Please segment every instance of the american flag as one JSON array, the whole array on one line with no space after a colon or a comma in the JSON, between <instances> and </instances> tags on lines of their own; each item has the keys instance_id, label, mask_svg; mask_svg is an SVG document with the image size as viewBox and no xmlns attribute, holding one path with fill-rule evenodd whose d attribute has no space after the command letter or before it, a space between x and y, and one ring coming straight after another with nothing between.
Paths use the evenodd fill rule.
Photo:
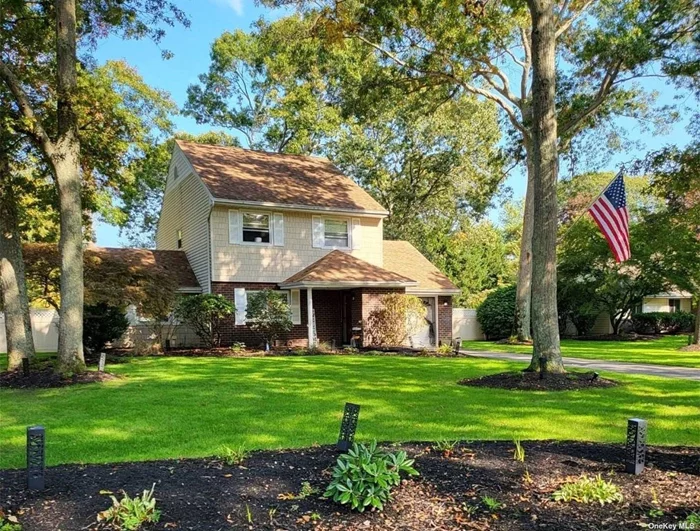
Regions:
<instances>
[{"instance_id":1,"label":"american flag","mask_svg":"<svg viewBox=\"0 0 700 531\"><path fill-rule=\"evenodd\" d=\"M629 216L627 208L625 186L621 170L613 180L608 187L592 205L589 209L589 212L601 230L617 262L623 262L630 258Z\"/></svg>"}]
</instances>

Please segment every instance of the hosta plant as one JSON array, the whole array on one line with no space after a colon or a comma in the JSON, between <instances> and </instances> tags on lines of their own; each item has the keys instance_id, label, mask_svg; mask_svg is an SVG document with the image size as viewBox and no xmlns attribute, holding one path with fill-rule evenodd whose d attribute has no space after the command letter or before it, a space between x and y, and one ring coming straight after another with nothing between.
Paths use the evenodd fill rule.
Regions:
<instances>
[{"instance_id":1,"label":"hosta plant","mask_svg":"<svg viewBox=\"0 0 700 531\"><path fill-rule=\"evenodd\" d=\"M98 520L112 525L118 529L126 531L135 531L141 528L143 524L151 523L155 523L159 521L161 512L156 507L156 500L154 496L155 483L150 490L144 490L142 495L131 498L126 492L121 500L117 500L116 496L111 496L112 506L108 509L98 514Z\"/></svg>"},{"instance_id":2,"label":"hosta plant","mask_svg":"<svg viewBox=\"0 0 700 531\"><path fill-rule=\"evenodd\" d=\"M563 484L558 490L553 493L553 500L568 502L575 501L581 503L592 503L596 502L602 505L609 503L619 502L623 501L623 496L618 487L611 482L602 479L599 473L594 479L584 475L575 481Z\"/></svg>"},{"instance_id":3,"label":"hosta plant","mask_svg":"<svg viewBox=\"0 0 700 531\"><path fill-rule=\"evenodd\" d=\"M402 473L411 476L419 475L413 466L414 460L408 458L406 452L389 453L377 448L376 440L368 446L355 443L350 451L340 456L333 470L333 478L324 494L326 498L331 498L338 503L348 505L354 510L363 512L368 506L381 510L391 498L391 490L400 483Z\"/></svg>"}]
</instances>

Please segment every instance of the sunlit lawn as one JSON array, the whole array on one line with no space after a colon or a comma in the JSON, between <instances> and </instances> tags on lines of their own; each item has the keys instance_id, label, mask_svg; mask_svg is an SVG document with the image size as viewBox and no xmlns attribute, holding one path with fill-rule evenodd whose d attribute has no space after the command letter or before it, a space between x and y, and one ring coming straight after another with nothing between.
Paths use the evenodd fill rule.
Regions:
<instances>
[{"instance_id":1,"label":"sunlit lawn","mask_svg":"<svg viewBox=\"0 0 700 531\"><path fill-rule=\"evenodd\" d=\"M572 357L618 361L657 364L700 368L700 352L684 352L677 350L687 344L687 336L669 336L654 340L646 341L602 341L565 339L561 341L562 355ZM463 348L469 350L532 354L532 346L502 344L489 341L463 341Z\"/></svg>"},{"instance_id":2,"label":"sunlit lawn","mask_svg":"<svg viewBox=\"0 0 700 531\"><path fill-rule=\"evenodd\" d=\"M623 442L627 417L640 416L649 419L651 444L700 445L700 387L697 382L646 377L615 375L625 385L617 388L566 392L529 393L458 386L456 380L520 367L516 364L482 359L334 356L274 358L143 358L109 368L125 378L109 382L45 390L0 390L0 468L24 466L26 425L43 424L47 429L47 460L50 465L71 462L109 462L214 455L221 445L245 445L248 449L295 447L333 443L337 437L342 408L346 400L362 404L357 438L386 440L493 439L570 439Z\"/></svg>"}]
</instances>

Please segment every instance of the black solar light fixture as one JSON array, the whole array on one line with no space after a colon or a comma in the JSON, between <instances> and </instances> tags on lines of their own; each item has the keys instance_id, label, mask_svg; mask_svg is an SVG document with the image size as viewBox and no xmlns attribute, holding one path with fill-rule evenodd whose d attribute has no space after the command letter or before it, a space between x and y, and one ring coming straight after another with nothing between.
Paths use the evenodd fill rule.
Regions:
<instances>
[{"instance_id":1,"label":"black solar light fixture","mask_svg":"<svg viewBox=\"0 0 700 531\"><path fill-rule=\"evenodd\" d=\"M454 343L454 353L455 355L459 355L460 354L461 342L461 337L456 337Z\"/></svg>"},{"instance_id":2,"label":"black solar light fixture","mask_svg":"<svg viewBox=\"0 0 700 531\"><path fill-rule=\"evenodd\" d=\"M337 449L342 452L345 452L349 450L353 443L357 426L359 415L360 406L352 403L346 403L340 429L339 440L338 438Z\"/></svg>"},{"instance_id":3,"label":"black solar light fixture","mask_svg":"<svg viewBox=\"0 0 700 531\"><path fill-rule=\"evenodd\" d=\"M27 428L27 485L29 490L43 490L45 487L45 428L42 426L31 426Z\"/></svg>"},{"instance_id":4,"label":"black solar light fixture","mask_svg":"<svg viewBox=\"0 0 700 531\"><path fill-rule=\"evenodd\" d=\"M100 355L98 365L98 371L100 372L104 372L105 368L106 360L106 353L102 352Z\"/></svg>"},{"instance_id":5,"label":"black solar light fixture","mask_svg":"<svg viewBox=\"0 0 700 531\"><path fill-rule=\"evenodd\" d=\"M647 420L636 418L628 419L625 464L625 472L636 475L641 474L645 466L647 427Z\"/></svg>"}]
</instances>

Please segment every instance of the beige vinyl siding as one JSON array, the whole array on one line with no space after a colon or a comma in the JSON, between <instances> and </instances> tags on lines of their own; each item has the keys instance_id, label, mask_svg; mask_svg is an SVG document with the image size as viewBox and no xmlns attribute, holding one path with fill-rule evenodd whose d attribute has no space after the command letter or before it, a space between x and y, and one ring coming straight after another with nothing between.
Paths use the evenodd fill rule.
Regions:
<instances>
[{"instance_id":1,"label":"beige vinyl siding","mask_svg":"<svg viewBox=\"0 0 700 531\"><path fill-rule=\"evenodd\" d=\"M643 303L642 310L644 313L659 312L670 312L671 310L669 304L669 298L680 298L681 311L691 312L691 298L670 297L656 298L648 297L650 298L644 298Z\"/></svg>"},{"instance_id":2,"label":"beige vinyl siding","mask_svg":"<svg viewBox=\"0 0 700 531\"><path fill-rule=\"evenodd\" d=\"M178 229L182 231L182 249L185 251L193 271L204 292L208 292L210 281L210 238L208 218L211 204L210 196L205 186L195 174L180 149L176 145L173 154L156 237L156 249L177 250ZM174 179L175 168L177 168L178 178Z\"/></svg>"},{"instance_id":3,"label":"beige vinyl siding","mask_svg":"<svg viewBox=\"0 0 700 531\"><path fill-rule=\"evenodd\" d=\"M280 282L326 255L331 250L312 247L312 214L284 210L284 246L266 246L229 243L229 210L237 210L247 212L276 213L275 209L254 209L243 207L216 206L212 213L213 247L213 281L222 282L232 281L239 282ZM358 249L346 251L354 256L382 268L383 256L383 227L381 218L362 217L361 222L361 239ZM347 219L350 225L352 216L327 215L327 217Z\"/></svg>"}]
</instances>

